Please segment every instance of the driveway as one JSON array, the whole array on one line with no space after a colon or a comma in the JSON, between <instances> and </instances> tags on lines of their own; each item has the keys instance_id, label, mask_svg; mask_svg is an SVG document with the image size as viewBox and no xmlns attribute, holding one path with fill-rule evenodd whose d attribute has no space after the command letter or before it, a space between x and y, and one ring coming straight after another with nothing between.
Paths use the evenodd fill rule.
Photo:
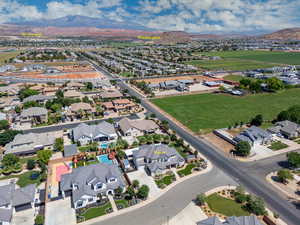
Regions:
<instances>
[{"instance_id":1,"label":"driveway","mask_svg":"<svg viewBox=\"0 0 300 225\"><path fill-rule=\"evenodd\" d=\"M23 210L22 211L16 212L13 214L12 225L32 225L34 224L35 214L35 209L33 208L29 209Z\"/></svg>"},{"instance_id":2,"label":"driveway","mask_svg":"<svg viewBox=\"0 0 300 225\"><path fill-rule=\"evenodd\" d=\"M151 198L157 196L161 191L157 186L153 178L153 177L147 175L143 168L133 172L127 173L131 181L136 180L137 180L140 182L140 186L145 184L146 185L150 188L149 194L149 198Z\"/></svg>"},{"instance_id":3,"label":"driveway","mask_svg":"<svg viewBox=\"0 0 300 225\"><path fill-rule=\"evenodd\" d=\"M50 202L46 204L46 206L45 225L56 225L61 224L76 225L76 220L75 209L71 208L71 199L69 198L59 200Z\"/></svg>"}]
</instances>

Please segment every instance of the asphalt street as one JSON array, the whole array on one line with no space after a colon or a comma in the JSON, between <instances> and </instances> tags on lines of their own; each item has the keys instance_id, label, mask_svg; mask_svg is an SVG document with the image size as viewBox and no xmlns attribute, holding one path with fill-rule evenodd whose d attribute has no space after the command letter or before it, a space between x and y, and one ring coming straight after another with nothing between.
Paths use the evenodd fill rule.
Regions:
<instances>
[{"instance_id":1,"label":"asphalt street","mask_svg":"<svg viewBox=\"0 0 300 225\"><path fill-rule=\"evenodd\" d=\"M121 215L113 217L107 220L100 222L93 223L93 225L160 225L166 223L168 219L169 219L175 216L193 200L195 199L196 195L210 190L216 187L227 185L237 185L234 181L220 170L214 167L211 171L205 174L199 175L191 178L177 185L159 198L151 203L148 204L143 207Z\"/></svg>"}]
</instances>

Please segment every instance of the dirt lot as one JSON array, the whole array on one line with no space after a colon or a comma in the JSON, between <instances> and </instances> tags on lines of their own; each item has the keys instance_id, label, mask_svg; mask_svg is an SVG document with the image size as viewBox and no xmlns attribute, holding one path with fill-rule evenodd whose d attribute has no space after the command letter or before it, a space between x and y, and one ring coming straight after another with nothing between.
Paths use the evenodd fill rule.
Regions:
<instances>
[{"instance_id":1,"label":"dirt lot","mask_svg":"<svg viewBox=\"0 0 300 225\"><path fill-rule=\"evenodd\" d=\"M230 154L231 149L234 149L234 146L228 142L224 140L212 133L209 133L201 136L206 140L207 141L208 141L214 145L219 149L223 151L225 152L223 153Z\"/></svg>"}]
</instances>

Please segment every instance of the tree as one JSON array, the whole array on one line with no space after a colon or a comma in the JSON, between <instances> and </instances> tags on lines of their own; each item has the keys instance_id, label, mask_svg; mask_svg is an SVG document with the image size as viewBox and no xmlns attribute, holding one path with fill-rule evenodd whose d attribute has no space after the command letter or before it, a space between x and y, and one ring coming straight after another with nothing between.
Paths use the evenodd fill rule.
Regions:
<instances>
[{"instance_id":1,"label":"tree","mask_svg":"<svg viewBox=\"0 0 300 225\"><path fill-rule=\"evenodd\" d=\"M268 78L266 81L266 85L267 84L269 89L273 91L276 91L284 89L284 85L283 81L282 81L275 77L270 77L272 78Z\"/></svg>"},{"instance_id":2,"label":"tree","mask_svg":"<svg viewBox=\"0 0 300 225\"><path fill-rule=\"evenodd\" d=\"M0 145L3 146L12 141L13 141L14 137L18 134L22 133L22 131L12 130L7 130L1 133L0 134Z\"/></svg>"},{"instance_id":3,"label":"tree","mask_svg":"<svg viewBox=\"0 0 300 225\"><path fill-rule=\"evenodd\" d=\"M134 189L130 186L129 186L126 191L127 196L131 199L134 197L135 197L135 193Z\"/></svg>"},{"instance_id":4,"label":"tree","mask_svg":"<svg viewBox=\"0 0 300 225\"><path fill-rule=\"evenodd\" d=\"M118 150L117 153L118 158L120 159L124 159L126 155L126 153L122 150Z\"/></svg>"},{"instance_id":5,"label":"tree","mask_svg":"<svg viewBox=\"0 0 300 225\"><path fill-rule=\"evenodd\" d=\"M37 95L40 93L36 90L33 90L29 88L24 88L26 89L21 89L19 92L19 97L22 101L25 97L26 98L30 96Z\"/></svg>"},{"instance_id":6,"label":"tree","mask_svg":"<svg viewBox=\"0 0 300 225\"><path fill-rule=\"evenodd\" d=\"M261 126L263 122L263 117L260 113L259 115L257 115L251 120L250 124L256 126Z\"/></svg>"},{"instance_id":7,"label":"tree","mask_svg":"<svg viewBox=\"0 0 300 225\"><path fill-rule=\"evenodd\" d=\"M62 90L58 90L55 95L56 95L57 98L64 98L64 94Z\"/></svg>"},{"instance_id":8,"label":"tree","mask_svg":"<svg viewBox=\"0 0 300 225\"><path fill-rule=\"evenodd\" d=\"M262 199L258 197L252 196L251 196L249 200L246 204L245 207L249 212L254 214L258 216L261 215L266 215L267 213L267 211L265 209L265 205Z\"/></svg>"},{"instance_id":9,"label":"tree","mask_svg":"<svg viewBox=\"0 0 300 225\"><path fill-rule=\"evenodd\" d=\"M240 156L247 157L245 156L249 156L251 149L251 148L250 144L246 141L240 141L240 143L239 141L235 147L235 153Z\"/></svg>"},{"instance_id":10,"label":"tree","mask_svg":"<svg viewBox=\"0 0 300 225\"><path fill-rule=\"evenodd\" d=\"M92 90L93 88L93 84L91 82L87 82L86 85L86 89L88 90Z\"/></svg>"},{"instance_id":11,"label":"tree","mask_svg":"<svg viewBox=\"0 0 300 225\"><path fill-rule=\"evenodd\" d=\"M54 150L57 151L61 151L61 153L64 149L64 142L63 138L56 138L55 141L54 146Z\"/></svg>"},{"instance_id":12,"label":"tree","mask_svg":"<svg viewBox=\"0 0 300 225\"><path fill-rule=\"evenodd\" d=\"M30 158L27 162L27 165L26 166L28 170L31 170L35 168L35 164L36 164L35 160L31 159Z\"/></svg>"},{"instance_id":13,"label":"tree","mask_svg":"<svg viewBox=\"0 0 300 225\"><path fill-rule=\"evenodd\" d=\"M132 185L134 189L139 188L139 184L140 185L138 180L133 180Z\"/></svg>"},{"instance_id":14,"label":"tree","mask_svg":"<svg viewBox=\"0 0 300 225\"><path fill-rule=\"evenodd\" d=\"M0 130L5 130L9 128L9 122L6 120L0 120Z\"/></svg>"},{"instance_id":15,"label":"tree","mask_svg":"<svg viewBox=\"0 0 300 225\"><path fill-rule=\"evenodd\" d=\"M249 85L249 89L253 92L258 93L262 91L261 82L262 81L258 80L254 82L251 82L250 87Z\"/></svg>"},{"instance_id":16,"label":"tree","mask_svg":"<svg viewBox=\"0 0 300 225\"><path fill-rule=\"evenodd\" d=\"M44 216L40 215L37 215L34 222L35 224L36 225L43 225L44 223Z\"/></svg>"},{"instance_id":17,"label":"tree","mask_svg":"<svg viewBox=\"0 0 300 225\"><path fill-rule=\"evenodd\" d=\"M249 87L251 83L251 80L246 78L244 78L240 80L240 84L244 87Z\"/></svg>"},{"instance_id":18,"label":"tree","mask_svg":"<svg viewBox=\"0 0 300 225\"><path fill-rule=\"evenodd\" d=\"M11 153L7 154L5 154L2 160L2 165L5 167L13 167L19 163L20 161L19 157Z\"/></svg>"},{"instance_id":19,"label":"tree","mask_svg":"<svg viewBox=\"0 0 300 225\"><path fill-rule=\"evenodd\" d=\"M281 169L283 170L279 170L277 173L277 175L280 181L281 182L285 184L288 183L288 180L293 180L293 176L291 172L289 171L291 170L285 169Z\"/></svg>"},{"instance_id":20,"label":"tree","mask_svg":"<svg viewBox=\"0 0 300 225\"><path fill-rule=\"evenodd\" d=\"M142 185L138 190L137 194L138 198L145 199L148 197L149 191L149 187L146 185Z\"/></svg>"},{"instance_id":21,"label":"tree","mask_svg":"<svg viewBox=\"0 0 300 225\"><path fill-rule=\"evenodd\" d=\"M300 166L300 153L296 152L291 152L287 154L288 161L291 166L295 168L299 168Z\"/></svg>"},{"instance_id":22,"label":"tree","mask_svg":"<svg viewBox=\"0 0 300 225\"><path fill-rule=\"evenodd\" d=\"M199 206L200 206L204 205L206 198L205 194L201 193L202 194L197 195L196 201Z\"/></svg>"},{"instance_id":23,"label":"tree","mask_svg":"<svg viewBox=\"0 0 300 225\"><path fill-rule=\"evenodd\" d=\"M52 155L52 151L50 150L41 150L37 152L37 157L39 162L45 165L49 163L48 162L50 159Z\"/></svg>"}]
</instances>

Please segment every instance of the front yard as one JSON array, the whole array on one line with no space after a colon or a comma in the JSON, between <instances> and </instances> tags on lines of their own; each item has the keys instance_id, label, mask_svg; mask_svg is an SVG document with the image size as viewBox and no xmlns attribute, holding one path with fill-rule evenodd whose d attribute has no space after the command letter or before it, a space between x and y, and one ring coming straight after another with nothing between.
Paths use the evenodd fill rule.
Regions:
<instances>
[{"instance_id":1,"label":"front yard","mask_svg":"<svg viewBox=\"0 0 300 225\"><path fill-rule=\"evenodd\" d=\"M273 142L268 148L274 151L275 151L287 148L288 147L289 147L287 144L283 143L280 141L275 141L277 142Z\"/></svg>"},{"instance_id":2,"label":"front yard","mask_svg":"<svg viewBox=\"0 0 300 225\"><path fill-rule=\"evenodd\" d=\"M78 219L78 222L82 222L86 220L90 220L90 219L104 215L109 213L112 212L112 207L110 202L108 202L103 205L98 206L89 208L85 210L86 209L82 209L78 210L79 212L77 216L78 218L82 218L83 219Z\"/></svg>"},{"instance_id":3,"label":"front yard","mask_svg":"<svg viewBox=\"0 0 300 225\"><path fill-rule=\"evenodd\" d=\"M214 193L206 198L206 202L211 210L217 213L219 213L226 216L248 216L249 214L249 212L245 211L242 207L242 205L231 199L230 199L223 197L216 193Z\"/></svg>"},{"instance_id":4,"label":"front yard","mask_svg":"<svg viewBox=\"0 0 300 225\"><path fill-rule=\"evenodd\" d=\"M155 182L159 188L163 189L164 188L169 185L175 181L176 181L176 178L174 173L173 172L169 172L169 173L155 177Z\"/></svg>"}]
</instances>

